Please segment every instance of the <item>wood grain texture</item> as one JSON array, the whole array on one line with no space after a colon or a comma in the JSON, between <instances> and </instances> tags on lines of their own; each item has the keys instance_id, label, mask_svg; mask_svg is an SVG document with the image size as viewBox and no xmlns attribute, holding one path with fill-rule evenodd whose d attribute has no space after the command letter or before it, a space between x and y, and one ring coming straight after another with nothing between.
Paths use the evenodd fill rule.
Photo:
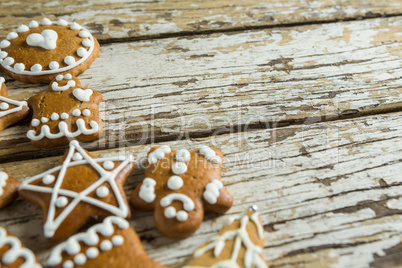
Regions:
<instances>
[{"instance_id":1,"label":"wood grain texture","mask_svg":"<svg viewBox=\"0 0 402 268\"><path fill-rule=\"evenodd\" d=\"M235 198L234 205L225 216L207 215L200 229L189 238L179 241L164 238L156 229L153 220L153 213L134 211L131 223L138 233L149 255L156 260L171 267L181 267L192 251L219 231L227 216L244 211L249 206L255 203L259 207L267 238L264 253L265 259L274 267L367 267L372 263L380 267L391 262L397 267L402 261L399 256L401 252L402 226L401 205L402 205L400 176L402 167L402 113L374 116L349 120L313 124L308 126L296 126L232 134L193 140L178 141L169 143L173 148L195 148L205 144L219 148L225 155L222 182ZM24 243L38 254L41 260L45 260L51 246L42 235L42 218L40 210L20 199L10 207L0 212L0 224L22 238ZM36 174L56 165L59 156L24 162L3 163L0 168L19 179ZM93 152L98 156L132 153L140 163L148 146L134 146L121 149ZM143 178L143 169L137 168L124 187L128 195Z\"/></svg>"},{"instance_id":2,"label":"wood grain texture","mask_svg":"<svg viewBox=\"0 0 402 268\"><path fill-rule=\"evenodd\" d=\"M396 111L402 108L400 97L402 86L402 36L400 32L402 21L398 18L382 18L369 20L317 25L301 26L283 29L247 31L238 33L225 33L194 37L186 37L111 44L102 46L100 56L80 78L83 86L95 89L102 93L104 98L101 108L105 134L100 140L89 144L87 148L116 148L166 140L181 139L280 126L292 124L308 124L320 121L329 121L347 117ZM63 150L40 150L33 147L25 137L29 122L2 131L0 142L0 161L11 161L62 154ZM47 88L45 86L33 86L8 79L7 84L12 98L25 99Z\"/></svg>"},{"instance_id":3,"label":"wood grain texture","mask_svg":"<svg viewBox=\"0 0 402 268\"><path fill-rule=\"evenodd\" d=\"M278 1L274 0L263 1L259 0L207 0L203 1L185 0L153 0L131 1L124 0L110 1L85 1L79 0L67 1L49 1L43 0L29 1L11 1L3 0L0 4L0 25L4 26L0 30L0 36L4 36L15 27L21 24L27 24L31 19L40 20L45 16L54 19L59 18L75 21L87 27L98 37L101 42L111 42L111 39L142 38L157 37L162 35L195 33L236 29L246 29L252 27L262 27L289 24L307 23L331 21L402 14L402 3L398 0L303 0Z\"/></svg>"}]
</instances>

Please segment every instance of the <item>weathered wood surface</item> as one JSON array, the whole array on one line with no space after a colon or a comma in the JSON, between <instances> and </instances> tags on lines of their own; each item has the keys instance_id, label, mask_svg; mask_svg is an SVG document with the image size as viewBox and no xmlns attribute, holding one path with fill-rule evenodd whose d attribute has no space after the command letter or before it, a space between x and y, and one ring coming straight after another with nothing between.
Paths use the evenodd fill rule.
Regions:
<instances>
[{"instance_id":1,"label":"weathered wood surface","mask_svg":"<svg viewBox=\"0 0 402 268\"><path fill-rule=\"evenodd\" d=\"M252 204L258 204L267 237L264 256L273 267L367 267L371 264L378 267L394 267L402 265L400 254L402 234L401 198L402 140L402 113L374 116L348 120L314 124L307 126L294 126L217 136L191 141L179 141L168 143L174 148L194 148L204 144L220 148L225 156L222 181L235 198L235 204L227 214L239 213ZM131 222L139 234L148 253L158 261L171 267L180 267L194 249L219 231L226 216L216 217L209 214L199 230L192 237L179 241L164 238L156 229L153 220L153 212L135 212ZM24 200L20 200L0 213L0 224L21 237L24 243L38 253L41 260L45 259L51 246L42 235L42 213ZM36 174L56 165L59 156L24 162L2 164L1 169L19 178ZM148 146L135 146L117 150L95 152L96 156L131 152L140 160L144 155ZM127 194L143 179L143 170L136 169L125 187Z\"/></svg>"},{"instance_id":2,"label":"weathered wood surface","mask_svg":"<svg viewBox=\"0 0 402 268\"><path fill-rule=\"evenodd\" d=\"M311 1L303 0L280 1L274 0L263 1L259 0L208 0L204 1L182 0L162 0L128 1L124 0L110 1L83 1L79 0L69 1L14 1L2 0L0 4L0 22L3 26L0 30L0 36L4 36L17 25L24 24L33 19L40 20L45 16L52 19L59 18L75 21L82 24L95 33L101 42L110 42L114 39L145 38L174 34L184 34L239 29L244 29L252 27L262 27L289 24L306 23L373 17L402 14L402 3L398 0L315 0Z\"/></svg>"},{"instance_id":3,"label":"weathered wood surface","mask_svg":"<svg viewBox=\"0 0 402 268\"><path fill-rule=\"evenodd\" d=\"M248 31L229 34L225 33L205 36L173 38L102 45L100 56L89 69L80 77L82 84L100 91L105 98L101 108L105 125L105 135L98 141L91 144L87 148L114 148L172 139L212 135L257 128L264 128L292 124L305 124L321 121L334 120L348 116L356 116L400 110L402 106L400 98L402 81L402 37L400 33L402 22L399 17L293 27L284 29ZM61 154L63 150L40 150L33 147L25 137L29 122L2 131L0 143L0 162ZM12 98L24 99L47 88L46 86L34 86L11 80L7 83Z\"/></svg>"}]
</instances>

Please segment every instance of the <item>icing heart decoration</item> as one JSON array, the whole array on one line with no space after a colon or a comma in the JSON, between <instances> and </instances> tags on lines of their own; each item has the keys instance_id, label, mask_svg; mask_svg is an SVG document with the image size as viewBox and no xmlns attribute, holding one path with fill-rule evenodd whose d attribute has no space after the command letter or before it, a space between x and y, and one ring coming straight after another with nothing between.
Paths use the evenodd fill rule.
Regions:
<instances>
[{"instance_id":1,"label":"icing heart decoration","mask_svg":"<svg viewBox=\"0 0 402 268\"><path fill-rule=\"evenodd\" d=\"M27 44L31 46L36 46L41 47L48 50L51 50L56 48L56 43L58 36L55 30L47 29L38 34L39 33L33 33L28 36L26 40Z\"/></svg>"},{"instance_id":2,"label":"icing heart decoration","mask_svg":"<svg viewBox=\"0 0 402 268\"><path fill-rule=\"evenodd\" d=\"M81 101L86 102L90 101L90 98L93 93L93 90L91 89L86 89L84 90L80 88L77 88L73 90L73 94L77 99Z\"/></svg>"}]
</instances>

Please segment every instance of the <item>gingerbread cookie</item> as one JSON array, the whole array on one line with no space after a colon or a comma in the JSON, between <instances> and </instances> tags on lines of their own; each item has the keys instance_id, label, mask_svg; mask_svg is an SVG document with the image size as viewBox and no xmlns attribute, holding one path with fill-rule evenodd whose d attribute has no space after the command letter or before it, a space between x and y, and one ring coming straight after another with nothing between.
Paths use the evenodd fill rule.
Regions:
<instances>
[{"instance_id":1,"label":"gingerbread cookie","mask_svg":"<svg viewBox=\"0 0 402 268\"><path fill-rule=\"evenodd\" d=\"M28 104L33 112L33 118L27 136L33 145L40 147L52 147L67 144L70 140L75 139L82 142L85 142L97 139L103 131L101 117L97 106L102 101L102 95L98 92L89 88L83 89L79 80L70 74L63 75L58 75L55 80L50 83L48 91L40 93L32 97L28 100Z\"/></svg>"},{"instance_id":2,"label":"gingerbread cookie","mask_svg":"<svg viewBox=\"0 0 402 268\"><path fill-rule=\"evenodd\" d=\"M23 246L20 240L16 237L7 232L3 227L0 227L0 267L15 268L19 267L32 268L41 268L42 266L38 263L36 258L33 252Z\"/></svg>"},{"instance_id":3,"label":"gingerbread cookie","mask_svg":"<svg viewBox=\"0 0 402 268\"><path fill-rule=\"evenodd\" d=\"M29 115L29 109L26 101L16 101L8 98L7 88L5 84L5 79L2 77L0 77L0 132L7 127L23 119Z\"/></svg>"},{"instance_id":4,"label":"gingerbread cookie","mask_svg":"<svg viewBox=\"0 0 402 268\"><path fill-rule=\"evenodd\" d=\"M136 208L146 210L155 210L154 214L156 225L162 234L174 238L183 238L188 236L198 229L204 217L204 210L217 213L224 213L233 205L233 199L220 181L223 155L219 150L210 148L206 146L202 147L199 151L190 152L184 149L176 151L172 150L169 146L153 147L148 154L148 166L145 171L145 180L136 188L131 197L131 204Z\"/></svg>"},{"instance_id":5,"label":"gingerbread cookie","mask_svg":"<svg viewBox=\"0 0 402 268\"><path fill-rule=\"evenodd\" d=\"M1 69L8 75L20 81L32 83L48 83L52 80L59 74L64 74L69 73L75 76L85 71L92 63L99 54L99 44L95 37L87 30L75 22L71 23L61 19L57 21L52 21L44 17L41 23L32 20L28 25L21 25L7 35L6 39L0 42L0 53Z\"/></svg>"},{"instance_id":6,"label":"gingerbread cookie","mask_svg":"<svg viewBox=\"0 0 402 268\"><path fill-rule=\"evenodd\" d=\"M94 158L75 141L72 141L69 148L64 155L58 166L24 181L19 188L19 195L23 198L42 208L44 216L44 235L53 242L62 240L74 233L91 219L99 221L108 216L114 215L126 218L130 218L130 212L122 186L128 176L135 167L132 157L124 157L124 156L101 158Z\"/></svg>"},{"instance_id":7,"label":"gingerbread cookie","mask_svg":"<svg viewBox=\"0 0 402 268\"><path fill-rule=\"evenodd\" d=\"M194 267L198 268L215 267L258 268L267 268L268 266L263 258L262 251L265 242L264 233L264 229L259 218L256 206L251 206L247 212L237 217L231 217L229 224L222 229L218 236L213 237L211 242L203 245L195 251L192 258L184 268L189 268Z\"/></svg>"},{"instance_id":8,"label":"gingerbread cookie","mask_svg":"<svg viewBox=\"0 0 402 268\"><path fill-rule=\"evenodd\" d=\"M18 188L20 185L20 181L12 177L8 176L8 174L4 172L0 171L0 209L5 207L11 204L18 196Z\"/></svg>"},{"instance_id":9,"label":"gingerbread cookie","mask_svg":"<svg viewBox=\"0 0 402 268\"><path fill-rule=\"evenodd\" d=\"M111 216L105 219L103 223L97 224L91 227L85 232L74 235L64 242L55 247L51 253L47 263L49 267L58 267L62 268L67 267L104 267L139 268L160 268L164 267L149 258L144 250L140 241L135 231L130 226L128 222L122 218Z\"/></svg>"}]
</instances>

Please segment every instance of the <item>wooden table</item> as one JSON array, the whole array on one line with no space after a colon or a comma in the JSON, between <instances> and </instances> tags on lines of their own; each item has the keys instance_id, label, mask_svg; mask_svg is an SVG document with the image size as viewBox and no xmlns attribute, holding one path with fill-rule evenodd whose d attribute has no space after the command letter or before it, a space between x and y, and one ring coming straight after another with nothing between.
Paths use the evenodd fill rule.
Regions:
<instances>
[{"instance_id":1,"label":"wooden table","mask_svg":"<svg viewBox=\"0 0 402 268\"><path fill-rule=\"evenodd\" d=\"M200 229L189 238L178 241L165 238L155 229L153 213L134 211L131 221L150 256L168 267L182 267L195 248L219 232L227 216L239 213L254 203L259 207L267 238L263 256L274 267L393 267L402 265L402 134L402 2L398 0L316 0L306 1L210 0L78 1L3 1L0 5L0 36L4 37L18 25L45 17L78 22L91 30L101 43L100 56L80 78L83 85L100 91L105 98L101 106L105 130L100 140L84 145L97 156L131 152L135 157L143 157L151 144L168 144L175 148L195 148L205 144L221 149L225 156L222 181L235 198L234 206L223 216L207 215ZM0 138L0 169L22 180L54 166L67 147L46 150L33 147L25 137L30 122L26 121L2 131ZM44 261L52 245L42 236L42 211L22 200L17 200L14 204L0 212L0 224L15 234ZM25 84L5 77L11 98L22 100L46 89L46 85ZM137 168L124 187L128 195L143 178L143 170Z\"/></svg>"}]
</instances>

